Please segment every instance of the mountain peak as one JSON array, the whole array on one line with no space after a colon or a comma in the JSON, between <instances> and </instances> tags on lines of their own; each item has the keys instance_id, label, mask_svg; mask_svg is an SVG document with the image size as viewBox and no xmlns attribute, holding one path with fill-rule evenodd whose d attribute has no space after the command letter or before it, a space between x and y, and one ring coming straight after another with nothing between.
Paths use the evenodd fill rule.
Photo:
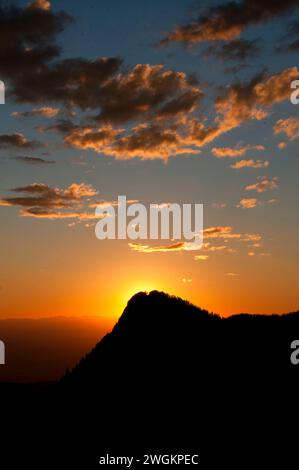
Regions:
<instances>
[{"instance_id":1,"label":"mountain peak","mask_svg":"<svg viewBox=\"0 0 299 470\"><path fill-rule=\"evenodd\" d=\"M132 296L113 330L118 331L124 328L138 330L144 326L148 329L154 329L158 330L173 329L178 324L182 325L185 321L204 319L214 316L207 311L193 305L187 301L175 296L170 295L160 291L154 290L149 292L139 292Z\"/></svg>"}]
</instances>

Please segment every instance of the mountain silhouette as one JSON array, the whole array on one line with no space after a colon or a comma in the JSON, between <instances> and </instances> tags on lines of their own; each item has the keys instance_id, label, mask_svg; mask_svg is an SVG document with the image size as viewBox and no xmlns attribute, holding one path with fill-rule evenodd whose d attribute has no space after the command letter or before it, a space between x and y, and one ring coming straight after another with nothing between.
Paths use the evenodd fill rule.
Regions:
<instances>
[{"instance_id":1,"label":"mountain silhouette","mask_svg":"<svg viewBox=\"0 0 299 470\"><path fill-rule=\"evenodd\" d=\"M97 456L113 452L117 455L133 455L156 451L188 453L200 451L205 468L215 468L216 464L240 462L238 454L246 455L246 461L255 464L259 451L259 466L270 462L273 448L277 464L280 450L286 467L284 441L287 435L288 456L290 457L292 437L287 431L286 417L293 413L299 390L298 385L299 370L290 361L290 346L299 331L299 312L283 315L237 315L225 318L201 309L179 298L155 290L149 293L141 292L132 297L114 328L70 371L65 374L58 383L40 391L23 394L14 391L9 397L14 397L14 413L22 417L22 423L33 422L36 430L43 429L43 435L33 434L41 450L69 467L71 461L82 462L82 468L97 468ZM21 426L20 430L23 441L27 433ZM15 427L12 432L15 441Z\"/></svg>"},{"instance_id":2,"label":"mountain silhouette","mask_svg":"<svg viewBox=\"0 0 299 470\"><path fill-rule=\"evenodd\" d=\"M100 387L102 392L107 388L109 395L112 381L120 378L136 386L135 381L139 384L146 383L151 373L151 382L163 380L164 384L172 386L173 376L189 373L185 388L194 378L194 372L207 375L210 381L214 379L218 381L221 375L230 374L232 379L242 376L249 378L261 374L263 379L283 374L291 378L295 370L290 361L290 345L299 326L299 312L285 315L254 315L242 314L224 318L197 307L179 298L156 291L148 293L141 292L132 297L116 325L75 368L62 379L61 384L65 386L75 385L81 388Z\"/></svg>"}]
</instances>

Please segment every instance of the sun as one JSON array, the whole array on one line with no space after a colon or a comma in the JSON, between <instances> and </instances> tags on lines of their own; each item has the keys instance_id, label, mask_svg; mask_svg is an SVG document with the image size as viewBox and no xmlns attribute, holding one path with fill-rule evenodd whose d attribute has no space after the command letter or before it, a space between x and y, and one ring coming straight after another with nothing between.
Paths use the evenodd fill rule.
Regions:
<instances>
[{"instance_id":1,"label":"sun","mask_svg":"<svg viewBox=\"0 0 299 470\"><path fill-rule=\"evenodd\" d=\"M158 282L153 280L145 279L140 279L134 281L130 279L120 287L117 293L114 298L114 303L117 315L121 315L128 302L136 293L141 292L149 292L153 290L164 290L162 285Z\"/></svg>"},{"instance_id":2,"label":"sun","mask_svg":"<svg viewBox=\"0 0 299 470\"><path fill-rule=\"evenodd\" d=\"M122 300L125 306L132 296L139 292L149 292L153 290L159 290L159 286L156 283L147 281L137 281L137 282L125 288L122 295Z\"/></svg>"}]
</instances>

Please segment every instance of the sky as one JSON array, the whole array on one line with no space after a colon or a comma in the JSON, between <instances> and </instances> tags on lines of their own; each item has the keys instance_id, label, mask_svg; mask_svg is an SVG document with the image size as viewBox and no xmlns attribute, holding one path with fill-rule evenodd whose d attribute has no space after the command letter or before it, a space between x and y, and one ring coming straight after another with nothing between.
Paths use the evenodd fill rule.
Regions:
<instances>
[{"instance_id":1,"label":"sky","mask_svg":"<svg viewBox=\"0 0 299 470\"><path fill-rule=\"evenodd\" d=\"M147 2L106 0L77 2L36 0L32 2L0 1L0 78L5 84L5 104L0 106L0 306L0 318L35 318L55 316L100 316L112 322L120 315L128 299L137 291L158 289L185 298L199 306L223 315L242 312L257 313L281 313L298 310L298 172L299 106L290 103L291 82L299 78L299 2L292 0L210 1L168 0ZM204 245L199 251L187 251L184 241L178 245L166 240L98 240L95 235L95 206L105 201L114 203L120 194L146 205L153 203L204 204Z\"/></svg>"}]
</instances>

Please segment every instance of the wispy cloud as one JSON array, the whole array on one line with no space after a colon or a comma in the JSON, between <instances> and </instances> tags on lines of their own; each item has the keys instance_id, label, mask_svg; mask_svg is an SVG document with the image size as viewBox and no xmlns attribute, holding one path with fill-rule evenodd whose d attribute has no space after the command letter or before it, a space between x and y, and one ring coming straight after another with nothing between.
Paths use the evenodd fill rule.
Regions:
<instances>
[{"instance_id":1,"label":"wispy cloud","mask_svg":"<svg viewBox=\"0 0 299 470\"><path fill-rule=\"evenodd\" d=\"M255 191L259 193L261 193L270 190L277 189L278 187L278 179L277 177L269 178L262 176L263 177L258 177L258 182L250 185L248 185L244 188L248 191Z\"/></svg>"},{"instance_id":2,"label":"wispy cloud","mask_svg":"<svg viewBox=\"0 0 299 470\"><path fill-rule=\"evenodd\" d=\"M253 169L265 168L269 166L270 164L270 162L266 160L255 160L249 159L251 160L241 160L229 166L232 166L230 167L237 170L245 168L255 168Z\"/></svg>"},{"instance_id":3,"label":"wispy cloud","mask_svg":"<svg viewBox=\"0 0 299 470\"><path fill-rule=\"evenodd\" d=\"M283 133L291 140L293 140L299 138L299 117L292 117L285 119L281 119L277 121L273 129L274 130L274 134L278 134Z\"/></svg>"},{"instance_id":4,"label":"wispy cloud","mask_svg":"<svg viewBox=\"0 0 299 470\"><path fill-rule=\"evenodd\" d=\"M28 217L50 219L58 219L73 218L84 219L95 218L95 213L82 210L84 207L88 207L91 198L99 194L92 186L84 183L73 183L65 188L50 188L47 184L35 182L29 185L12 189L13 192L21 195L15 196L7 197L0 200L0 206L15 206L20 207L20 215L24 217Z\"/></svg>"},{"instance_id":5,"label":"wispy cloud","mask_svg":"<svg viewBox=\"0 0 299 470\"><path fill-rule=\"evenodd\" d=\"M129 247L134 251L136 251L144 253L148 253L167 252L182 251L184 250L185 242L179 242L172 244L168 245L152 246L144 244L134 243L129 243Z\"/></svg>"},{"instance_id":6,"label":"wispy cloud","mask_svg":"<svg viewBox=\"0 0 299 470\"><path fill-rule=\"evenodd\" d=\"M33 165L54 164L57 163L53 160L47 160L42 158L36 157L20 156L18 156L13 158L14 160L19 161L26 164Z\"/></svg>"},{"instance_id":7,"label":"wispy cloud","mask_svg":"<svg viewBox=\"0 0 299 470\"><path fill-rule=\"evenodd\" d=\"M12 111L11 116L16 118L35 117L40 117L53 118L57 116L60 112L60 108L46 107L42 107L40 108L35 108L30 111L26 111L20 112L22 111L13 112Z\"/></svg>"},{"instance_id":8,"label":"wispy cloud","mask_svg":"<svg viewBox=\"0 0 299 470\"><path fill-rule=\"evenodd\" d=\"M232 158L243 156L248 152L252 150L253 151L264 151L265 147L261 145L249 145L245 146L242 146L234 148L228 147L216 147L212 148L212 154L218 158L223 158L227 157Z\"/></svg>"},{"instance_id":9,"label":"wispy cloud","mask_svg":"<svg viewBox=\"0 0 299 470\"><path fill-rule=\"evenodd\" d=\"M200 251L200 255L195 255L194 259L204 261L208 259L211 253L212 254L224 252L231 253L235 253L236 249L229 244L234 241L239 242L259 242L262 238L260 234L252 233L253 234L235 232L231 226L216 226L207 228L203 232L204 240L211 239L211 241L205 241L200 248L194 244L187 242L179 241L175 243L159 245L153 245L137 243L129 243L129 247L134 251L141 253L163 253ZM220 244L217 243L219 238Z\"/></svg>"},{"instance_id":10,"label":"wispy cloud","mask_svg":"<svg viewBox=\"0 0 299 470\"><path fill-rule=\"evenodd\" d=\"M240 2L232 1L224 3L218 6L207 9L195 20L182 26L177 26L174 31L169 34L160 42L163 44L174 42L181 42L191 44L208 41L228 41L239 37L244 30L248 27L266 22L277 16L282 15L295 9L298 5L297 0L276 0L274 4L268 0L241 0Z\"/></svg>"},{"instance_id":11,"label":"wispy cloud","mask_svg":"<svg viewBox=\"0 0 299 470\"><path fill-rule=\"evenodd\" d=\"M236 39L229 42L219 44L219 43L210 45L204 54L208 55L212 55L224 61L237 61L239 64L239 66L244 63L247 59L251 59L255 58L259 55L260 49L260 40L258 39L253 40L241 39Z\"/></svg>"},{"instance_id":12,"label":"wispy cloud","mask_svg":"<svg viewBox=\"0 0 299 470\"><path fill-rule=\"evenodd\" d=\"M5 149L9 148L14 149L34 149L42 146L43 145L39 142L35 140L29 140L21 133L14 133L12 134L1 134L0 137L0 150L1 148Z\"/></svg>"}]
</instances>

